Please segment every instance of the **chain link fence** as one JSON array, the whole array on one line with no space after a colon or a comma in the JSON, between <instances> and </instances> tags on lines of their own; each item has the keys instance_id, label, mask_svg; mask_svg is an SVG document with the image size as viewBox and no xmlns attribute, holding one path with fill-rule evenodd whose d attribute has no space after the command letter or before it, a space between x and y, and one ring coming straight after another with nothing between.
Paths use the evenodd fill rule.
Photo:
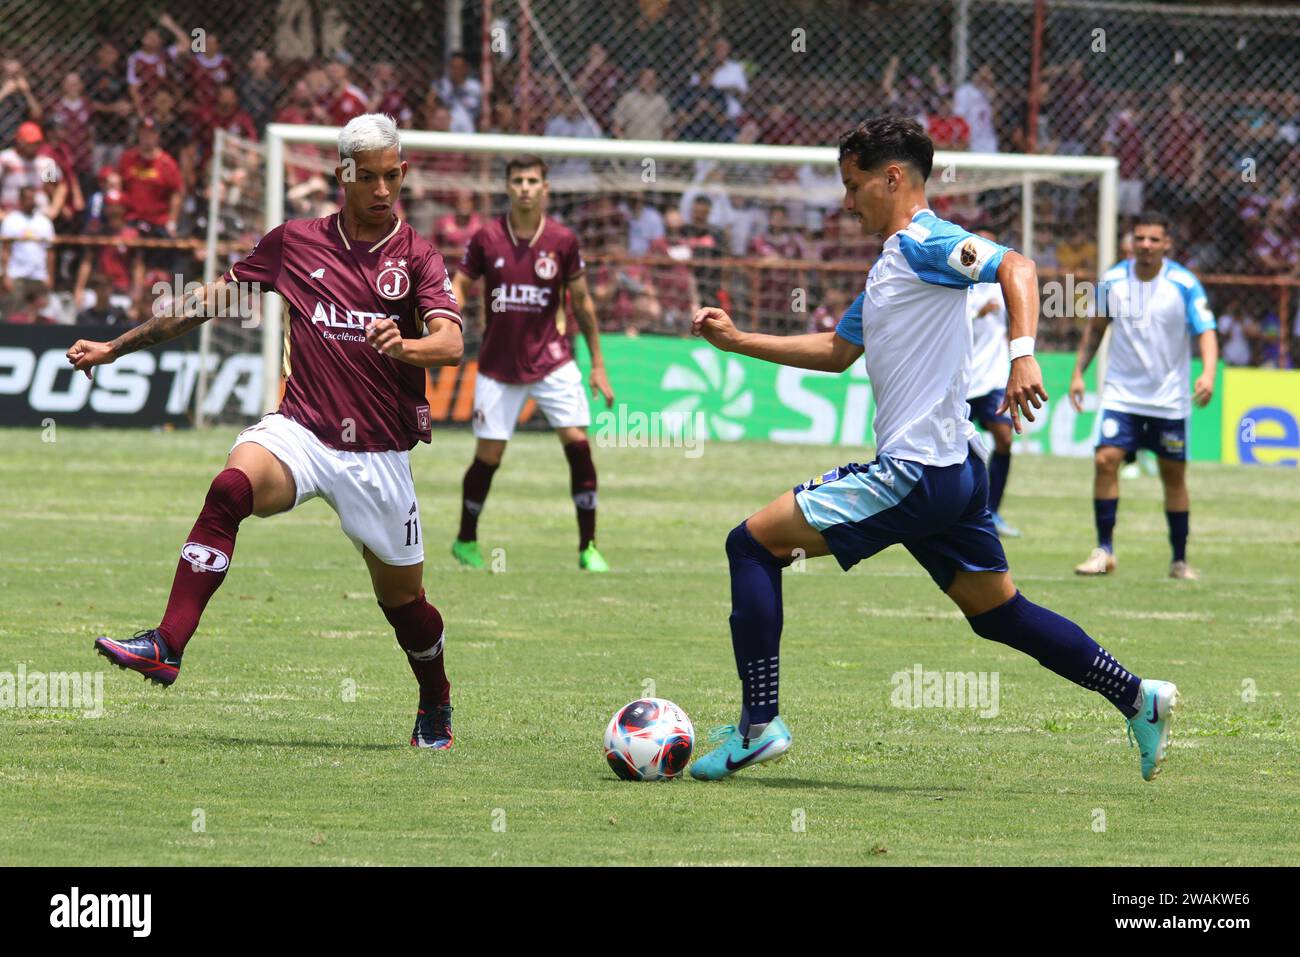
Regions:
<instances>
[{"instance_id":1,"label":"chain link fence","mask_svg":"<svg viewBox=\"0 0 1300 957\"><path fill-rule=\"evenodd\" d=\"M23 185L34 187L35 205L50 211L57 234L54 273L47 283L8 283L1 308L10 320L42 314L68 320L93 300L98 321L136 321L152 309L151 279L201 276L213 130L256 141L269 121L339 124L368 108L389 112L406 128L772 144L828 144L865 116L897 111L921 118L940 148L1118 157L1122 233L1143 206L1159 207L1174 219L1175 257L1202 275L1216 311L1228 316L1224 355L1232 363L1287 365L1295 352L1300 256L1300 56L1300 11L1292 4L1258 7L1017 0L915 0L895 3L840 0L468 0L378 0L366 5L328 0L172 2L0 0L0 205L20 208ZM695 284L760 300L813 263L855 285L872 248L844 231L834 215L771 219L780 202L759 197L757 213L739 219L714 202L704 217L729 252L764 273L744 282L723 268L689 266ZM1090 276L1096 202L1067 184L1036 193L1038 236L1018 236L1015 202L999 190L985 190L956 213L1032 250L1042 270ZM580 230L595 261L647 258L664 219L691 218L682 196L650 193L630 213L619 195L598 203L557 201L556 212ZM438 188L438 179L493 174L491 163L442 155L424 173L433 185L411 194L408 215L455 259L457 237L437 230L495 212L489 191ZM328 155L293 184L288 215L309 215L331 206ZM224 204L222 236L235 244L261 227L254 202ZM610 300L610 323L673 331L639 317L635 292ZM237 163L220 188L247 198L258 194L260 171ZM759 308L757 323L780 331L800 331L780 304ZM1068 322L1044 330L1067 347L1074 329ZM809 283L833 310L833 281ZM147 159L154 139L176 167Z\"/></svg>"}]
</instances>

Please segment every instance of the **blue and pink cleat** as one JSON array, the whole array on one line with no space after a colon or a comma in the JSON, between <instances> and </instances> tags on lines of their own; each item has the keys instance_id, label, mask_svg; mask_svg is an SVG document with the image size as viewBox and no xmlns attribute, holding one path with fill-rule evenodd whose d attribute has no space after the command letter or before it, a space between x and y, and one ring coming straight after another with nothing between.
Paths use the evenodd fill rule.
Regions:
<instances>
[{"instance_id":1,"label":"blue and pink cleat","mask_svg":"<svg viewBox=\"0 0 1300 957\"><path fill-rule=\"evenodd\" d=\"M181 662L181 655L172 653L156 628L137 632L132 639L122 640L101 636L94 641L95 650L115 665L121 668L138 672L146 679L163 686L170 686L177 678Z\"/></svg>"}]
</instances>

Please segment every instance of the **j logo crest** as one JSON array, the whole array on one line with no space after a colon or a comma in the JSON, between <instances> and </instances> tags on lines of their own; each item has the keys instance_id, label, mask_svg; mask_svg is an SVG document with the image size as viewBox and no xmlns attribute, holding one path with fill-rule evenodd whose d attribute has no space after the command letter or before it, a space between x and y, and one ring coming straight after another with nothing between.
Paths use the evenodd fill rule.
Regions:
<instances>
[{"instance_id":1,"label":"j logo crest","mask_svg":"<svg viewBox=\"0 0 1300 957\"><path fill-rule=\"evenodd\" d=\"M380 295L386 299L394 300L403 298L409 290L410 286L409 275L405 269L406 263L405 259L396 260L386 260L383 268L376 277L376 288Z\"/></svg>"},{"instance_id":2,"label":"j logo crest","mask_svg":"<svg viewBox=\"0 0 1300 957\"><path fill-rule=\"evenodd\" d=\"M535 271L538 277L545 281L553 279L558 274L558 265L553 252L544 251L539 253L535 263Z\"/></svg>"}]
</instances>

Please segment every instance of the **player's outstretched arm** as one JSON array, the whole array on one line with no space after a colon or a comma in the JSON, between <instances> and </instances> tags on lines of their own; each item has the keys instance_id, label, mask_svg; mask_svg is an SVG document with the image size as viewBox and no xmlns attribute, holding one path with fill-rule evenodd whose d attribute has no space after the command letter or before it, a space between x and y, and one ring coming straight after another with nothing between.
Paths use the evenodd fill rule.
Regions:
<instances>
[{"instance_id":1,"label":"player's outstretched arm","mask_svg":"<svg viewBox=\"0 0 1300 957\"><path fill-rule=\"evenodd\" d=\"M783 365L828 372L844 372L863 354L863 347L850 342L834 332L789 336L781 336L747 333L737 330L726 311L715 307L705 307L696 312L692 324L692 335L704 338L721 351L732 352Z\"/></svg>"},{"instance_id":2,"label":"player's outstretched arm","mask_svg":"<svg viewBox=\"0 0 1300 957\"><path fill-rule=\"evenodd\" d=\"M448 318L434 315L427 320L428 335L417 339L404 339L397 325L392 319L379 319L366 328L367 342L379 352L399 361L424 368L459 364L463 356L464 344L460 325Z\"/></svg>"},{"instance_id":3,"label":"player's outstretched arm","mask_svg":"<svg viewBox=\"0 0 1300 957\"><path fill-rule=\"evenodd\" d=\"M79 340L67 351L66 357L76 370L85 372L88 378L93 378L91 367L113 362L116 358L178 337L192 330L218 314L220 305L225 299L222 292L227 284L222 276L174 304L171 312L154 316L108 343Z\"/></svg>"},{"instance_id":4,"label":"player's outstretched arm","mask_svg":"<svg viewBox=\"0 0 1300 957\"><path fill-rule=\"evenodd\" d=\"M997 269L997 279L1002 290L1008 313L1008 329L1013 355L1005 396L998 412L1009 414L1016 433L1022 432L1020 417L1034 422L1033 410L1041 407L1048 397L1043 385L1041 370L1032 352L1039 314L1039 295L1036 268L1031 260L1014 251L1007 251Z\"/></svg>"}]
</instances>

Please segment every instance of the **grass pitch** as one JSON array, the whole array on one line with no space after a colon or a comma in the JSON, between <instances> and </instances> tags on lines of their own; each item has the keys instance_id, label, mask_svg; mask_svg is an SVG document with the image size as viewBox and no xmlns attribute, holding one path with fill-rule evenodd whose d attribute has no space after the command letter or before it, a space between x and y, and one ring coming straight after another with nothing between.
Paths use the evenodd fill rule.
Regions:
<instances>
[{"instance_id":1,"label":"grass pitch","mask_svg":"<svg viewBox=\"0 0 1300 957\"><path fill-rule=\"evenodd\" d=\"M605 765L599 741L611 712L649 690L678 702L695 721L699 754L709 726L734 720L738 696L727 623L729 596L723 540L730 527L785 489L865 451L717 443L693 460L678 450L596 449L601 485L599 542L615 571L604 578L579 574L566 465L553 436L523 435L511 444L480 526L484 549L505 561L501 574L458 572L447 553L458 519L460 479L473 445L467 433L440 433L413 453L426 537L425 588L446 617L457 736L453 753L427 754L407 745L415 704L414 680L370 593L362 561L319 499L284 517L245 521L231 571L186 654L180 682L168 691L107 666L90 648L93 637L153 626L161 616L179 549L235 431L201 434L59 430L52 444L38 431L0 430L0 671L104 671L104 716L37 708L0 710L0 864L1112 864L1296 864L1300 858L1300 482L1293 471L1192 465L1192 561L1206 576L1200 583L1171 582L1157 479L1124 482L1117 535L1119 575L1084 581L1070 571L1092 545L1089 462L1017 457L1004 511L1027 535L1007 544L1014 576L1029 597L1075 619L1136 673L1177 681L1184 697L1169 761L1157 782L1144 784L1117 711L1008 648L978 638L904 551L896 547L844 575L830 558L786 574L781 703L796 742L787 760L720 782L619 783ZM926 671L997 672L1000 694L995 718L970 709L893 707L894 675L919 665Z\"/></svg>"}]
</instances>

